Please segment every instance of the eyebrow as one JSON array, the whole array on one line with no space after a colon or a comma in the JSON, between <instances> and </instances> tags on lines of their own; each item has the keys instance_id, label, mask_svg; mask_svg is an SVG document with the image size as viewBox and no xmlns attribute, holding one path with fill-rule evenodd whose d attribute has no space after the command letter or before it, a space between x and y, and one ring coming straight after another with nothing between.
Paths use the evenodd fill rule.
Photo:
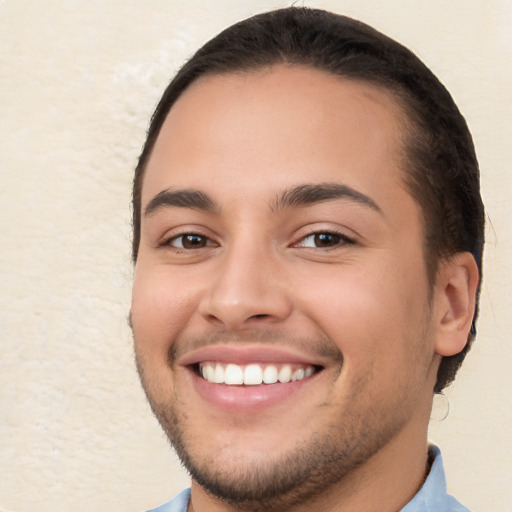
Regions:
<instances>
[{"instance_id":1,"label":"eyebrow","mask_svg":"<svg viewBox=\"0 0 512 512\"><path fill-rule=\"evenodd\" d=\"M190 189L185 189L177 190L167 189L160 192L155 196L151 200L147 205L144 211L144 215L148 216L165 207L182 207L211 212L219 210L216 204L207 194L198 190Z\"/></svg>"},{"instance_id":2,"label":"eyebrow","mask_svg":"<svg viewBox=\"0 0 512 512\"><path fill-rule=\"evenodd\" d=\"M302 207L319 203L341 199L347 199L368 207L382 214L382 211L375 201L366 195L346 185L338 183L322 183L318 184L306 184L300 185L287 189L274 200L271 204L271 210L276 211L284 209Z\"/></svg>"},{"instance_id":3,"label":"eyebrow","mask_svg":"<svg viewBox=\"0 0 512 512\"><path fill-rule=\"evenodd\" d=\"M347 199L368 207L382 214L380 207L368 196L346 185L337 183L323 183L319 184L303 184L287 189L283 192L270 203L271 211L277 212L278 210L297 208L324 202L342 199ZM143 213L146 217L165 207L178 207L189 208L209 212L216 212L220 209L213 199L202 191L193 189L183 189L177 190L167 189L161 191L150 200Z\"/></svg>"}]
</instances>

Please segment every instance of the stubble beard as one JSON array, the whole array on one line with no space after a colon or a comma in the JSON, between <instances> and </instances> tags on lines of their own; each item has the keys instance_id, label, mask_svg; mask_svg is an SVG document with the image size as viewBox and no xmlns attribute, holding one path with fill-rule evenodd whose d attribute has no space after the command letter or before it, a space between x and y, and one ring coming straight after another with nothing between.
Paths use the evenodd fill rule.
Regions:
<instances>
[{"instance_id":1,"label":"stubble beard","mask_svg":"<svg viewBox=\"0 0 512 512\"><path fill-rule=\"evenodd\" d=\"M343 499L343 494L353 492L353 477L358 468L366 463L396 436L411 418L418 392L412 388L422 387L422 382L415 380L414 374L394 384L385 397L371 384L379 381L378 370L371 365L351 383L349 394L334 402L321 404L322 414L326 407L332 409L318 431L307 432L291 449L278 455L270 453L261 455L255 460L244 456L244 447L241 442L235 458L232 449L228 455L220 449L206 452L195 449L194 435L202 435L196 419L189 416L186 393L175 386L168 396L163 397L162 390L151 371L145 372L144 358L137 350L138 343L134 334L136 363L142 385L152 410L182 462L194 481L211 496L238 511L255 512L280 512L314 505L315 500L335 489L337 499ZM327 339L302 340L310 346L316 346L319 352L338 363L338 369L333 381L343 378L344 369L343 356L334 343ZM426 363L426 355L415 347L408 357L412 369ZM182 344L174 343L169 350L168 368L171 373L177 349ZM426 323L416 336L421 341L426 335ZM201 340L201 344L213 343L216 338ZM271 338L268 334L260 333L260 338ZM193 344L188 340L187 347Z\"/></svg>"},{"instance_id":2,"label":"stubble beard","mask_svg":"<svg viewBox=\"0 0 512 512\"><path fill-rule=\"evenodd\" d=\"M324 431L312 433L292 450L278 456L268 453L266 462L243 461L243 446L240 450L240 457L229 466L225 461L219 462L218 454L198 454L194 452L193 442L188 434L190 425L193 420L188 417L186 403L176 394L168 403L157 403L152 397L142 371L138 368L142 384L154 413L184 466L194 480L211 496L240 511L254 512L275 511L283 512L300 504L310 503L336 485L338 492L340 483L375 454L400 431L407 421L403 411L383 407L365 411L364 415L344 414L339 423L326 426Z\"/></svg>"}]
</instances>

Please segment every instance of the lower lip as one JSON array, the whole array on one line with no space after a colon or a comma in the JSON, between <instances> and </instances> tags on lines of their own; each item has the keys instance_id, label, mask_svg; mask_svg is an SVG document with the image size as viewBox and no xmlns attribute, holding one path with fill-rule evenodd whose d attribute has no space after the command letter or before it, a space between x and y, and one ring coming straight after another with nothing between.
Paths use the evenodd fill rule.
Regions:
<instances>
[{"instance_id":1,"label":"lower lip","mask_svg":"<svg viewBox=\"0 0 512 512\"><path fill-rule=\"evenodd\" d=\"M252 386L216 384L209 382L198 376L195 372L191 371L194 388L202 399L206 402L224 411L232 413L248 413L261 411L263 409L274 406L288 399L297 393L305 386L313 382L320 372L316 373L310 377L300 380L287 383L264 384L260 385Z\"/></svg>"}]
</instances>

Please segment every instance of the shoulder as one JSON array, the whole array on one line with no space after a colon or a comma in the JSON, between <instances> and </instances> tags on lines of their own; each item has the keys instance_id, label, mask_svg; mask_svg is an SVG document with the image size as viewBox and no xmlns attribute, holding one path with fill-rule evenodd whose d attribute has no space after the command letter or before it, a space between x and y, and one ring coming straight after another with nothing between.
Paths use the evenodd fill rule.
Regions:
<instances>
[{"instance_id":1,"label":"shoulder","mask_svg":"<svg viewBox=\"0 0 512 512\"><path fill-rule=\"evenodd\" d=\"M149 512L186 512L188 505L190 497L190 489L186 489L181 492L174 498L170 501L154 509L146 511Z\"/></svg>"}]
</instances>

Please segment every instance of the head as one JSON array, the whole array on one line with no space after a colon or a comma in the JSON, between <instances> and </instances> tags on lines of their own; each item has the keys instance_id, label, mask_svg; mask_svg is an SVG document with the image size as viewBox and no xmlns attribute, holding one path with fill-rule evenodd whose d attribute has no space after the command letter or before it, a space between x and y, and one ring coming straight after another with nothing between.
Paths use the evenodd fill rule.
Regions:
<instances>
[{"instance_id":1,"label":"head","mask_svg":"<svg viewBox=\"0 0 512 512\"><path fill-rule=\"evenodd\" d=\"M154 113L143 150L136 168L133 189L133 261L137 260L140 238L141 214L141 193L146 165L162 126L171 108L185 90L199 78L210 75L254 71L280 64L302 65L376 86L391 92L406 114L407 124L404 143L407 159L403 179L411 194L421 207L424 227L424 250L429 282L435 282L439 260L467 250L474 256L481 276L484 235L484 211L479 188L479 170L471 135L464 119L447 90L426 66L409 50L365 24L343 16L306 8L289 8L255 16L228 28L201 48L182 68L166 89ZM477 308L466 346L459 354L442 358L434 391L440 392L453 381L476 335Z\"/></svg>"},{"instance_id":2,"label":"head","mask_svg":"<svg viewBox=\"0 0 512 512\"><path fill-rule=\"evenodd\" d=\"M483 239L483 209L479 194L477 162L468 129L447 91L415 56L392 40L354 20L316 10L291 8L260 15L229 28L199 50L172 81L156 109L136 172L133 196L135 278L132 317L139 373L154 411L195 481L215 496L251 510L279 510L319 493L372 460L374 465L385 447L425 436L433 390L441 391L453 378L469 346Z\"/></svg>"}]
</instances>

